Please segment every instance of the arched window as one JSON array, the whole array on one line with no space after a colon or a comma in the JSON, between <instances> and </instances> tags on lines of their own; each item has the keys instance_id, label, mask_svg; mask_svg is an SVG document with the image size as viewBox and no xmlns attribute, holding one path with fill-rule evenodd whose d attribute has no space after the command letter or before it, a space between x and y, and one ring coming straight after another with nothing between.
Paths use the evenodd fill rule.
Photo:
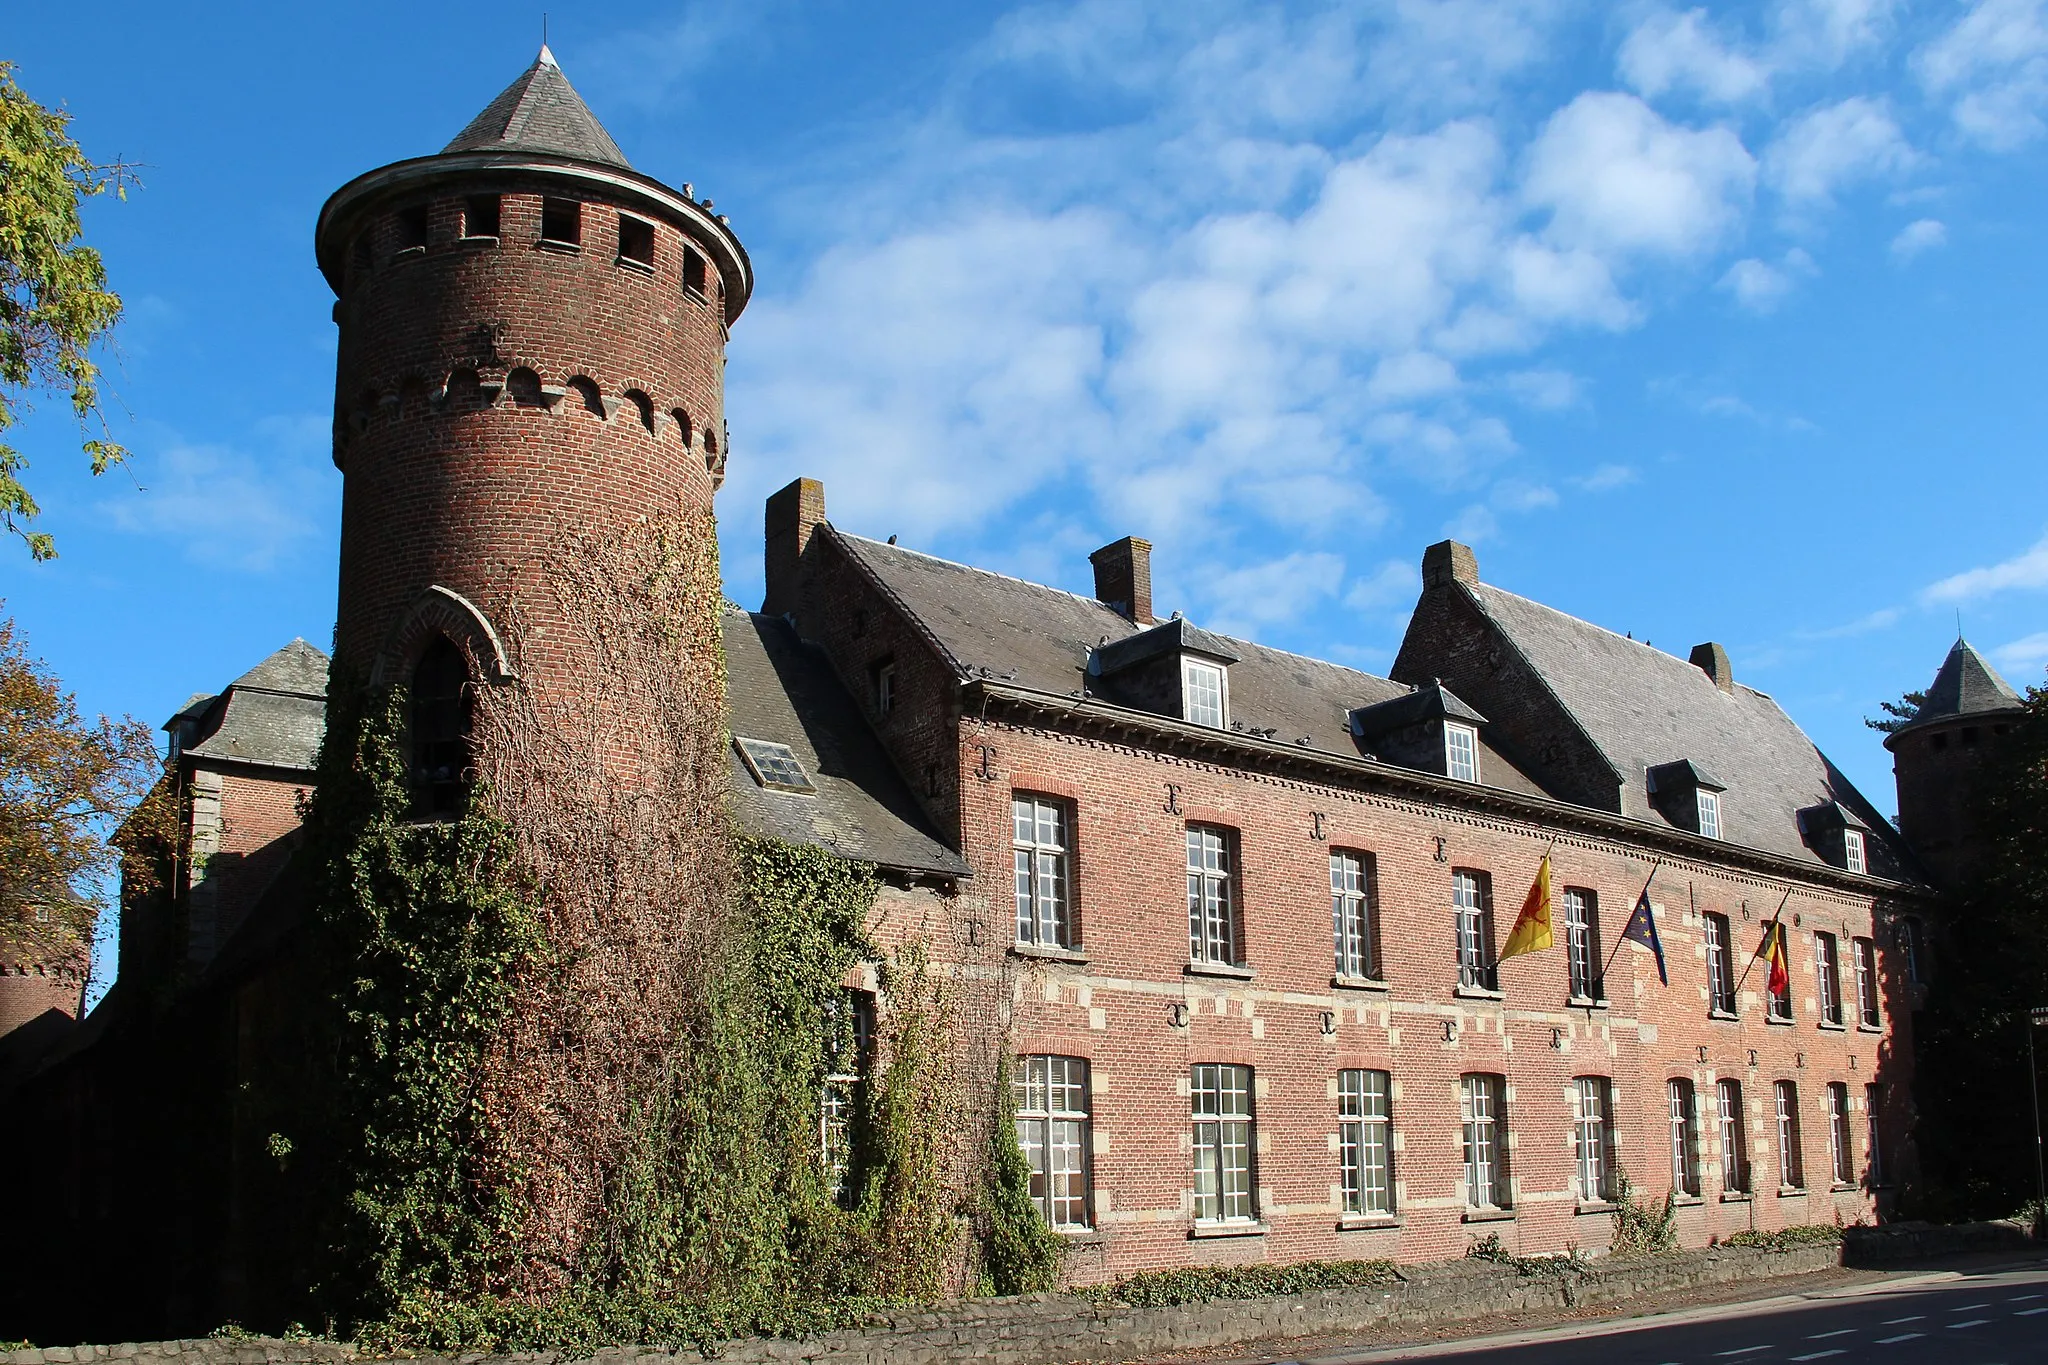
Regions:
<instances>
[{"instance_id":1,"label":"arched window","mask_svg":"<svg viewBox=\"0 0 2048 1365\"><path fill-rule=\"evenodd\" d=\"M461 651L443 635L426 648L414 670L411 694L412 769L415 815L430 819L452 818L462 813L471 779L469 667Z\"/></svg>"}]
</instances>

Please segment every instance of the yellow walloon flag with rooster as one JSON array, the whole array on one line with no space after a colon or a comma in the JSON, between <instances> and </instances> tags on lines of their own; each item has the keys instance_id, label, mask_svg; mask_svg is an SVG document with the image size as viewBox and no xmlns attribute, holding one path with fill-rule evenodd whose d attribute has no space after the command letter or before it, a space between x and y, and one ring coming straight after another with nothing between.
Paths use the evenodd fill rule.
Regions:
<instances>
[{"instance_id":1,"label":"yellow walloon flag with rooster","mask_svg":"<svg viewBox=\"0 0 2048 1365\"><path fill-rule=\"evenodd\" d=\"M1520 955L1551 948L1553 943L1551 877L1551 863L1547 853L1540 862L1537 875L1498 958L1504 960Z\"/></svg>"}]
</instances>

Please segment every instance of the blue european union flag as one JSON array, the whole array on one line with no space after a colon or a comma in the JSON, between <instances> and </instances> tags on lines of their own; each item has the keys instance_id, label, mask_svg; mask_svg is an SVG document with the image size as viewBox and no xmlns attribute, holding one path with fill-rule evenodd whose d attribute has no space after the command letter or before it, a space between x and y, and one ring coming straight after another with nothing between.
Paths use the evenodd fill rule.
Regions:
<instances>
[{"instance_id":1,"label":"blue european union flag","mask_svg":"<svg viewBox=\"0 0 2048 1365\"><path fill-rule=\"evenodd\" d=\"M1646 887L1639 897L1622 935L1623 939L1632 940L1652 950L1655 956L1661 984L1669 987L1665 957L1657 931Z\"/></svg>"}]
</instances>

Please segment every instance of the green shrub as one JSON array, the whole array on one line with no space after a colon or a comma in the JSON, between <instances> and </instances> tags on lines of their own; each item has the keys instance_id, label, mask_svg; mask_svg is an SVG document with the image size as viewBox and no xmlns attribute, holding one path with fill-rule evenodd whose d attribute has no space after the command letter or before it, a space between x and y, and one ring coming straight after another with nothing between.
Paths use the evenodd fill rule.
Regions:
<instances>
[{"instance_id":1,"label":"green shrub","mask_svg":"<svg viewBox=\"0 0 2048 1365\"><path fill-rule=\"evenodd\" d=\"M1736 1233L1723 1240L1722 1245L1732 1247L1782 1251L1805 1245L1840 1244L1843 1235L1841 1227L1830 1224L1814 1225L1794 1225L1771 1232L1748 1230Z\"/></svg>"},{"instance_id":2,"label":"green shrub","mask_svg":"<svg viewBox=\"0 0 2048 1365\"><path fill-rule=\"evenodd\" d=\"M1259 1264L1240 1266L1192 1268L1137 1273L1119 1278L1111 1284L1091 1287L1078 1292L1097 1303L1142 1307L1163 1307L1223 1300L1253 1299L1330 1289L1393 1284L1401 1278L1393 1262L1384 1260L1346 1260L1342 1261L1312 1261L1285 1266Z\"/></svg>"}]
</instances>

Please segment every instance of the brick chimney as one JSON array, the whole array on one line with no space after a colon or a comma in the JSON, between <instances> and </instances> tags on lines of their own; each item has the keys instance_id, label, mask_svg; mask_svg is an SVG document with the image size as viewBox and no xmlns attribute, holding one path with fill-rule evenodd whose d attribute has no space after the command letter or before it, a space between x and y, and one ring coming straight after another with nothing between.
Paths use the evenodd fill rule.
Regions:
<instances>
[{"instance_id":1,"label":"brick chimney","mask_svg":"<svg viewBox=\"0 0 2048 1365\"><path fill-rule=\"evenodd\" d=\"M825 521L825 496L821 481L800 477L765 500L765 568L766 588L762 610L767 616L794 613L799 606L802 557L814 530Z\"/></svg>"},{"instance_id":2,"label":"brick chimney","mask_svg":"<svg viewBox=\"0 0 2048 1365\"><path fill-rule=\"evenodd\" d=\"M1446 540L1426 547L1422 564L1422 579L1425 590L1448 585L1453 582L1474 585L1480 581L1475 554L1471 547L1452 540Z\"/></svg>"},{"instance_id":3,"label":"brick chimney","mask_svg":"<svg viewBox=\"0 0 2048 1365\"><path fill-rule=\"evenodd\" d=\"M1150 563L1150 541L1128 536L1097 550L1089 556L1095 572L1095 595L1099 600L1138 625L1154 625Z\"/></svg>"},{"instance_id":4,"label":"brick chimney","mask_svg":"<svg viewBox=\"0 0 2048 1365\"><path fill-rule=\"evenodd\" d=\"M1723 693L1732 693L1734 679L1730 659L1724 647L1717 642L1707 642L1695 646L1690 653L1689 661L1704 672Z\"/></svg>"}]
</instances>

